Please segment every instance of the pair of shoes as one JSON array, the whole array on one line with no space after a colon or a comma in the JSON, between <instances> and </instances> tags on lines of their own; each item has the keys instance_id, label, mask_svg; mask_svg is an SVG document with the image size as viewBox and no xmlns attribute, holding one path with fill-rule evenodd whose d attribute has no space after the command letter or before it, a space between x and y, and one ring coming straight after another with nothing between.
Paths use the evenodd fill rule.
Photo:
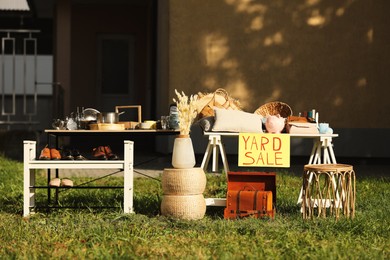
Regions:
<instances>
[{"instance_id":1,"label":"pair of shoes","mask_svg":"<svg viewBox=\"0 0 390 260\"><path fill-rule=\"evenodd\" d=\"M94 159L101 160L117 160L120 158L115 154L114 154L109 146L100 146L98 147L93 149L92 155Z\"/></svg>"},{"instance_id":2,"label":"pair of shoes","mask_svg":"<svg viewBox=\"0 0 390 260\"><path fill-rule=\"evenodd\" d=\"M115 154L114 154L109 146L104 146L105 151L106 153L106 157L107 155L108 160L119 160L119 157Z\"/></svg>"},{"instance_id":3,"label":"pair of shoes","mask_svg":"<svg viewBox=\"0 0 390 260\"><path fill-rule=\"evenodd\" d=\"M65 148L61 150L61 159L64 160L85 160L87 159L83 156L81 154L77 149L71 149Z\"/></svg>"},{"instance_id":4,"label":"pair of shoes","mask_svg":"<svg viewBox=\"0 0 390 260\"><path fill-rule=\"evenodd\" d=\"M62 149L61 150L61 159L64 160L74 160L74 158L72 154L71 150L64 148Z\"/></svg>"},{"instance_id":5,"label":"pair of shoes","mask_svg":"<svg viewBox=\"0 0 390 260\"><path fill-rule=\"evenodd\" d=\"M42 149L39 158L41 160L59 160L61 159L61 155L59 151L56 149L52 148L48 148L46 144L45 148Z\"/></svg>"},{"instance_id":6,"label":"pair of shoes","mask_svg":"<svg viewBox=\"0 0 390 260\"><path fill-rule=\"evenodd\" d=\"M80 150L74 149L72 151L74 159L77 160L86 160L86 158L82 155L81 154L79 151Z\"/></svg>"},{"instance_id":7,"label":"pair of shoes","mask_svg":"<svg viewBox=\"0 0 390 260\"><path fill-rule=\"evenodd\" d=\"M69 179L62 179L62 180L58 178L55 178L51 180L50 179L49 186L54 187L61 187L59 186L66 187L73 187L73 181Z\"/></svg>"},{"instance_id":8,"label":"pair of shoes","mask_svg":"<svg viewBox=\"0 0 390 260\"><path fill-rule=\"evenodd\" d=\"M100 160L107 160L106 152L105 151L104 146L100 146L98 147L93 149L92 153L93 159Z\"/></svg>"}]
</instances>

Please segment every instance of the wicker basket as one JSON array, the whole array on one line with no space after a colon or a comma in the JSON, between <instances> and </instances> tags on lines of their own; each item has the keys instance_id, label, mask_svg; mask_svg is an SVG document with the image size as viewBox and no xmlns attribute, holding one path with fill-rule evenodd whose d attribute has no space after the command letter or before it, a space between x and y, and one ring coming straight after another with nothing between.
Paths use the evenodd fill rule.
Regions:
<instances>
[{"instance_id":1,"label":"wicker basket","mask_svg":"<svg viewBox=\"0 0 390 260\"><path fill-rule=\"evenodd\" d=\"M197 109L199 112L196 120L206 117L210 116L214 116L214 107L235 110L242 110L240 102L236 99L230 96L226 90L222 88L219 88L212 93L203 93L199 92L198 95Z\"/></svg>"},{"instance_id":2,"label":"wicker basket","mask_svg":"<svg viewBox=\"0 0 390 260\"><path fill-rule=\"evenodd\" d=\"M254 113L257 114L261 115L264 117L266 117L268 115L275 115L279 114L281 117L286 118L292 115L293 113L291 107L287 104L282 102L276 101L274 102L270 102L263 105L258 108Z\"/></svg>"},{"instance_id":3,"label":"wicker basket","mask_svg":"<svg viewBox=\"0 0 390 260\"><path fill-rule=\"evenodd\" d=\"M161 207L161 214L165 216L169 216L175 218L192 220L201 219L204 217L206 210L206 205L204 197L201 193L197 195L188 195L184 196L170 195L164 195L162 200Z\"/></svg>"},{"instance_id":4,"label":"wicker basket","mask_svg":"<svg viewBox=\"0 0 390 260\"><path fill-rule=\"evenodd\" d=\"M164 169L162 176L162 187L164 195L194 195L201 194L204 192L206 185L206 176L202 168L190 168L188 169Z\"/></svg>"}]
</instances>

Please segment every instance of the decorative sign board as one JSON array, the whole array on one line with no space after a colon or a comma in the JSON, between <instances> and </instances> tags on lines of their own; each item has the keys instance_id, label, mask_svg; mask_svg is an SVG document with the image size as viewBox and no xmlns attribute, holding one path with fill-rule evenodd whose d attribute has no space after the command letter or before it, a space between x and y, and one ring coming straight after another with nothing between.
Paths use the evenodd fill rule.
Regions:
<instances>
[{"instance_id":1,"label":"decorative sign board","mask_svg":"<svg viewBox=\"0 0 390 260\"><path fill-rule=\"evenodd\" d=\"M290 135L286 134L242 133L239 134L238 166L249 167L290 167Z\"/></svg>"}]
</instances>

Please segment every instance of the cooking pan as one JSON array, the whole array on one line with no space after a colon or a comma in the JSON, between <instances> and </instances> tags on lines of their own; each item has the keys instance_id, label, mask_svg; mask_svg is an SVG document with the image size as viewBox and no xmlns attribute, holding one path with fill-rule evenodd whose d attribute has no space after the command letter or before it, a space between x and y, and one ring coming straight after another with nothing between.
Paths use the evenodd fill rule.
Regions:
<instances>
[{"instance_id":1,"label":"cooking pan","mask_svg":"<svg viewBox=\"0 0 390 260\"><path fill-rule=\"evenodd\" d=\"M119 115L123 114L124 112L117 113L115 112L102 112L97 114L97 123L107 123L111 124L118 123L119 121Z\"/></svg>"}]
</instances>

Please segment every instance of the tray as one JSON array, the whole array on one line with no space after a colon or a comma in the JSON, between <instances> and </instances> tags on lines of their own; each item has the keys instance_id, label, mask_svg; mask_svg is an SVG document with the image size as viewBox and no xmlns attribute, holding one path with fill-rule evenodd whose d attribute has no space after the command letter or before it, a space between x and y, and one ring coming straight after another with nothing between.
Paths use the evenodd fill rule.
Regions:
<instances>
[{"instance_id":1,"label":"tray","mask_svg":"<svg viewBox=\"0 0 390 260\"><path fill-rule=\"evenodd\" d=\"M89 124L89 129L92 130L125 130L125 124L119 123L114 124L104 123L98 123L96 124Z\"/></svg>"}]
</instances>

